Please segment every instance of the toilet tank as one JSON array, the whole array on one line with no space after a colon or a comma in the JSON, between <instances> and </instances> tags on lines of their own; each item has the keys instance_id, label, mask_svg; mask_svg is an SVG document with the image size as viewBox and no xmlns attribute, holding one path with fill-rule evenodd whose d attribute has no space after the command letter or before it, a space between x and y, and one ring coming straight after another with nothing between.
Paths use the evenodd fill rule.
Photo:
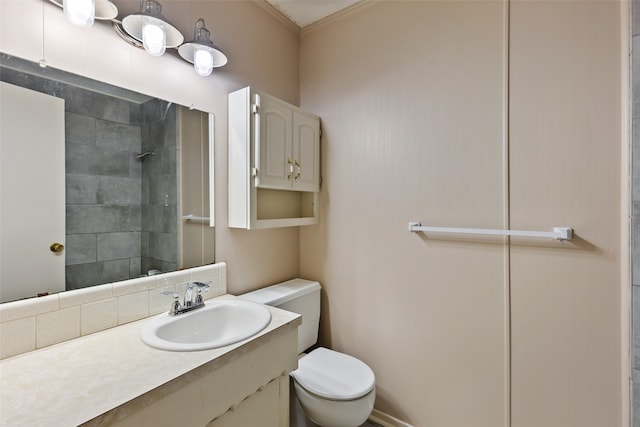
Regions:
<instances>
[{"instance_id":1,"label":"toilet tank","mask_svg":"<svg viewBox=\"0 0 640 427\"><path fill-rule=\"evenodd\" d=\"M320 311L320 283L298 278L270 286L248 293L239 296L240 298L272 306L302 315L302 323L299 327L298 332L298 353L301 353L316 343L318 335Z\"/></svg>"}]
</instances>

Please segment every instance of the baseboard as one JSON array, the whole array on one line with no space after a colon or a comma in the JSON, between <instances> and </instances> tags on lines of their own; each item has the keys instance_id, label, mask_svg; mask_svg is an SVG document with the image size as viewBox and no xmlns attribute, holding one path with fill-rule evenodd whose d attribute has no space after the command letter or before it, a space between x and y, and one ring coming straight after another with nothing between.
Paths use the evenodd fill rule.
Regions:
<instances>
[{"instance_id":1,"label":"baseboard","mask_svg":"<svg viewBox=\"0 0 640 427\"><path fill-rule=\"evenodd\" d=\"M383 427L413 427L413 426L396 418L377 410L375 408L369 418L369 420Z\"/></svg>"}]
</instances>

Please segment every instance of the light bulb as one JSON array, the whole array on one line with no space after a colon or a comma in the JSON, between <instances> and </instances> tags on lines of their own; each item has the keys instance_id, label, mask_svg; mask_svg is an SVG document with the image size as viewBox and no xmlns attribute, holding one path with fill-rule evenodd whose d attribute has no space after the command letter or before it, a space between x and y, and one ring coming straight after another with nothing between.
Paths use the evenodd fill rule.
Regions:
<instances>
[{"instance_id":1,"label":"light bulb","mask_svg":"<svg viewBox=\"0 0 640 427\"><path fill-rule=\"evenodd\" d=\"M166 32L160 27L151 23L145 23L142 30L143 45L145 50L151 55L156 56L160 56L164 54L166 49Z\"/></svg>"},{"instance_id":2,"label":"light bulb","mask_svg":"<svg viewBox=\"0 0 640 427\"><path fill-rule=\"evenodd\" d=\"M205 48L199 47L195 47L194 52L194 66L195 70L199 75L204 76L208 76L212 73L213 69L213 57L211 53Z\"/></svg>"},{"instance_id":3,"label":"light bulb","mask_svg":"<svg viewBox=\"0 0 640 427\"><path fill-rule=\"evenodd\" d=\"M95 0L63 0L63 8L64 14L68 21L74 25L82 27L90 27L94 24L95 10Z\"/></svg>"}]
</instances>

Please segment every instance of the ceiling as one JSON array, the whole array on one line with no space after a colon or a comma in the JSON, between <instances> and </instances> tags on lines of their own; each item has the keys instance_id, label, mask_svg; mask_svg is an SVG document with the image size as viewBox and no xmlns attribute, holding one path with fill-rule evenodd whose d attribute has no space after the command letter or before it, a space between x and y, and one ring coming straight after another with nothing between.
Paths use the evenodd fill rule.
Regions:
<instances>
[{"instance_id":1,"label":"ceiling","mask_svg":"<svg viewBox=\"0 0 640 427\"><path fill-rule=\"evenodd\" d=\"M320 20L330 15L361 1L362 0L266 0L272 5L297 25L302 28Z\"/></svg>"}]
</instances>

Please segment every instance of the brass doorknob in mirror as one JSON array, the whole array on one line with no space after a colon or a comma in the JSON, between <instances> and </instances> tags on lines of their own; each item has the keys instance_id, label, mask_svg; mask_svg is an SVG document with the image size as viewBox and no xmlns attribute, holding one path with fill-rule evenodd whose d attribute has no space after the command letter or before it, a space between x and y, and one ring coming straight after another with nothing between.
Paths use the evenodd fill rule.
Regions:
<instances>
[{"instance_id":1,"label":"brass doorknob in mirror","mask_svg":"<svg viewBox=\"0 0 640 427\"><path fill-rule=\"evenodd\" d=\"M64 245L61 244L56 242L51 244L50 247L51 252L55 253L59 253L63 251L64 251Z\"/></svg>"}]
</instances>

